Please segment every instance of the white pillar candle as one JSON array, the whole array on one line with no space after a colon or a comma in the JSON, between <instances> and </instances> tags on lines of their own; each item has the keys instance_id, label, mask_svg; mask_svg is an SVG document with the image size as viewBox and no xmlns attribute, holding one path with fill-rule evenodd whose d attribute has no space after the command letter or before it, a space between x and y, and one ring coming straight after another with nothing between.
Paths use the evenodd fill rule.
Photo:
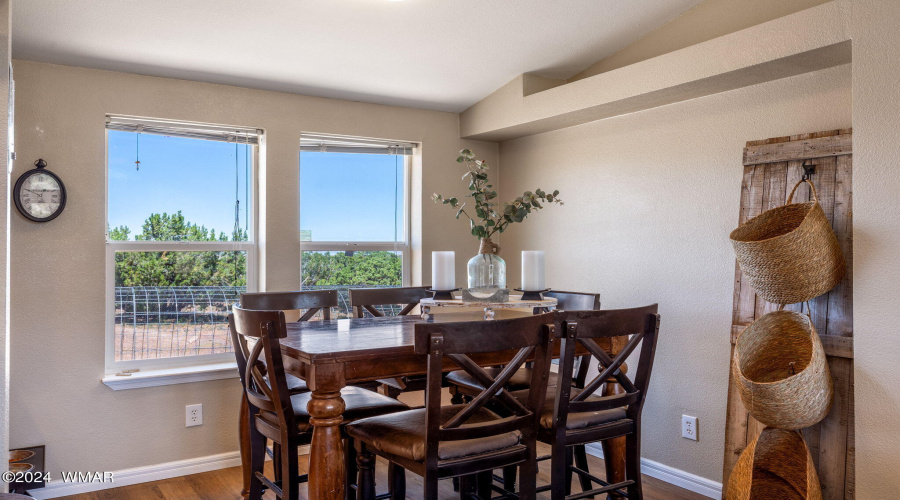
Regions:
<instances>
[{"instance_id":1,"label":"white pillar candle","mask_svg":"<svg viewBox=\"0 0 900 500\"><path fill-rule=\"evenodd\" d=\"M545 264L543 251L522 251L522 289L528 291L536 291L545 289Z\"/></svg>"},{"instance_id":2,"label":"white pillar candle","mask_svg":"<svg viewBox=\"0 0 900 500\"><path fill-rule=\"evenodd\" d=\"M456 288L455 283L455 251L434 251L432 254L432 290L452 290Z\"/></svg>"}]
</instances>

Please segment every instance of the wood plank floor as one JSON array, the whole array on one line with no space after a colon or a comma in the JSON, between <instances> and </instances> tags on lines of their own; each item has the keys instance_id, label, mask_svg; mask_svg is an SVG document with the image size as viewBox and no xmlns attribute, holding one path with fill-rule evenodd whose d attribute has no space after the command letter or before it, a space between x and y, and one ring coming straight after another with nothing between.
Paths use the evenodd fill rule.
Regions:
<instances>
[{"instance_id":1,"label":"wood plank floor","mask_svg":"<svg viewBox=\"0 0 900 500\"><path fill-rule=\"evenodd\" d=\"M242 483L240 467L221 470L106 490L64 497L59 500L242 500L240 493ZM700 500L706 497L644 475L644 499L649 500ZM422 499L422 483L418 476L407 472L407 498ZM453 492L451 481L441 481L440 500L458 500L458 493ZM376 469L379 494L386 487L386 463L379 460ZM538 479L538 485L549 483L549 462L542 462ZM589 455L589 463L591 471L603 472L603 460ZM266 493L264 500L275 500L275 494ZM301 487L301 498L305 498L306 485ZM549 498L549 493L542 493L538 498ZM305 461L301 459L301 469L306 467Z\"/></svg>"}]
</instances>

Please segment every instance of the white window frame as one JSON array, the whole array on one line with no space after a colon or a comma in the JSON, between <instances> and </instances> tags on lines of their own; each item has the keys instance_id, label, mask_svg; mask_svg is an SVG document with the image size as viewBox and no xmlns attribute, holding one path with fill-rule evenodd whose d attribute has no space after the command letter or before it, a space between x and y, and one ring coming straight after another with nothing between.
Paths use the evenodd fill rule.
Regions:
<instances>
[{"instance_id":1,"label":"white window frame","mask_svg":"<svg viewBox=\"0 0 900 500\"><path fill-rule=\"evenodd\" d=\"M115 356L115 256L117 252L202 251L246 251L247 285L247 292L254 292L258 290L259 274L258 230L259 226L259 183L258 179L259 149L258 144L251 144L254 148L250 156L251 202L250 227L248 231L248 241L242 242L139 241L111 241L108 233L109 145L107 128L105 135L106 156L104 204L107 225L106 242L106 270L105 283L106 291L105 332L105 374L104 383L113 387L107 379L119 379L114 375L126 370L157 371L196 367L205 365L221 369L222 363L234 364L234 353L224 353L138 360L116 361ZM223 126L170 122L180 125L190 125L218 132ZM134 387L142 387L172 383L179 383L185 380L179 380L174 382L160 383L139 383ZM152 122L157 122L162 120L146 119ZM128 378L122 377L122 382L127 382ZM241 144L241 138L235 141ZM136 121L143 120L135 117Z\"/></svg>"},{"instance_id":2,"label":"white window frame","mask_svg":"<svg viewBox=\"0 0 900 500\"><path fill-rule=\"evenodd\" d=\"M410 177L412 170L412 155L402 155L404 160L403 165L403 185L401 189L404 194L403 213L403 229L401 233L403 242L376 242L356 241L352 242L342 241L333 242L323 241L300 241L301 253L309 251L315 252L322 251L334 252L359 251L382 251L399 252L401 256L401 286L411 286L410 260L411 220L411 186ZM303 280L302 258L301 260L301 284Z\"/></svg>"}]
</instances>

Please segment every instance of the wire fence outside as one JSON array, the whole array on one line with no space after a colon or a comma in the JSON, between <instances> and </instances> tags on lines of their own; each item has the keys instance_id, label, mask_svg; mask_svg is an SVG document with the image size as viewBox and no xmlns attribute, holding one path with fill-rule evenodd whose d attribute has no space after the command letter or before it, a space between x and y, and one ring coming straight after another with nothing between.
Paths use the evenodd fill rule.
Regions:
<instances>
[{"instance_id":1,"label":"wire fence outside","mask_svg":"<svg viewBox=\"0 0 900 500\"><path fill-rule=\"evenodd\" d=\"M231 338L227 322L228 311L233 304L238 302L246 287L208 286L192 287L115 287L115 356L117 361L179 357L232 352ZM338 307L333 310L333 319L349 318L353 316L349 301L349 288L391 288L391 286L348 285L344 286L305 286L302 290L338 289ZM377 306L386 315L396 314L402 306ZM313 320L322 319L319 313Z\"/></svg>"}]
</instances>

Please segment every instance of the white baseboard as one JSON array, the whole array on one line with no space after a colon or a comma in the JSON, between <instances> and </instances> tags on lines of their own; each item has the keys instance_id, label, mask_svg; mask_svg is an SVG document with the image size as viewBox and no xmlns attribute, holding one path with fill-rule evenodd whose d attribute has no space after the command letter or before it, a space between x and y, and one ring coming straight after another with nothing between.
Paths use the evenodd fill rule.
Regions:
<instances>
[{"instance_id":1,"label":"white baseboard","mask_svg":"<svg viewBox=\"0 0 900 500\"><path fill-rule=\"evenodd\" d=\"M148 466L122 470L113 472L113 482L64 482L58 477L51 476L51 481L47 483L45 487L29 491L29 494L38 500L48 499L148 482L233 467L241 465L240 453L236 451L226 453Z\"/></svg>"},{"instance_id":2,"label":"white baseboard","mask_svg":"<svg viewBox=\"0 0 900 500\"><path fill-rule=\"evenodd\" d=\"M646 458L641 458L641 472L646 475L705 496L718 499L722 498L722 484L702 477ZM598 443L591 443L586 446L587 453L603 459L602 446Z\"/></svg>"},{"instance_id":3,"label":"white baseboard","mask_svg":"<svg viewBox=\"0 0 900 500\"><path fill-rule=\"evenodd\" d=\"M239 466L241 462L239 452L235 451L221 454L117 471L113 473L114 482L107 483L97 482L64 482L59 478L52 480L43 488L33 490L28 493L37 500L43 500L119 487ZM721 498L722 484L642 457L641 461L642 473L647 475L711 498ZM602 447L597 443L591 443L586 448L589 454L603 458ZM308 447L301 447L300 454L308 454Z\"/></svg>"}]
</instances>

